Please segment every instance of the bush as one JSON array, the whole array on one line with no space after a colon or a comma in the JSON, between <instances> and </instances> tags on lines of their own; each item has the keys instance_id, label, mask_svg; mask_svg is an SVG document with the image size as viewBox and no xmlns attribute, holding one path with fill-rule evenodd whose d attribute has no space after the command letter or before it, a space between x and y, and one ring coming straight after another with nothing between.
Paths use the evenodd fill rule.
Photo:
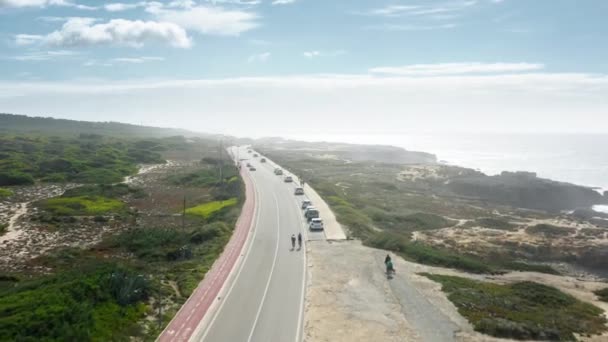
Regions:
<instances>
[{"instance_id":1,"label":"bush","mask_svg":"<svg viewBox=\"0 0 608 342\"><path fill-rule=\"evenodd\" d=\"M607 330L605 325L606 319L603 315L603 310L592 305L581 301L552 287L532 282L520 282L508 285L501 285L452 276L423 274L429 278L442 284L442 290L448 294L448 298L454 303L460 313L469 320L477 331L501 338L546 340L557 341L571 341L576 339L574 334L598 334Z\"/></svg>"},{"instance_id":2,"label":"bush","mask_svg":"<svg viewBox=\"0 0 608 342\"><path fill-rule=\"evenodd\" d=\"M14 195L13 194L13 192L7 189L0 188L0 199Z\"/></svg>"},{"instance_id":3,"label":"bush","mask_svg":"<svg viewBox=\"0 0 608 342\"><path fill-rule=\"evenodd\" d=\"M34 179L31 175L19 172L14 171L12 172L0 172L0 186L23 185L29 185L34 184Z\"/></svg>"},{"instance_id":4,"label":"bush","mask_svg":"<svg viewBox=\"0 0 608 342\"><path fill-rule=\"evenodd\" d=\"M599 298L601 301L608 302L608 288L603 288L605 289L598 290L594 292Z\"/></svg>"}]
</instances>

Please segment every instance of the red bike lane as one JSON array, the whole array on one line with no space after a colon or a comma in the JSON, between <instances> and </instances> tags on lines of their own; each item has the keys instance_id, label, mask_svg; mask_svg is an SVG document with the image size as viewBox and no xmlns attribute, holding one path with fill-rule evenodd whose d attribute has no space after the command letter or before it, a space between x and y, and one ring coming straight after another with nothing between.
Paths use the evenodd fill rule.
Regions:
<instances>
[{"instance_id":1,"label":"red bike lane","mask_svg":"<svg viewBox=\"0 0 608 342\"><path fill-rule=\"evenodd\" d=\"M221 255L214 263L203 279L172 320L158 338L157 341L164 342L188 341L203 318L217 297L224 284L234 267L238 258L241 254L249 233L252 226L256 199L251 179L247 171L241 170L241 175L244 181L246 189L246 198L232 236Z\"/></svg>"}]
</instances>

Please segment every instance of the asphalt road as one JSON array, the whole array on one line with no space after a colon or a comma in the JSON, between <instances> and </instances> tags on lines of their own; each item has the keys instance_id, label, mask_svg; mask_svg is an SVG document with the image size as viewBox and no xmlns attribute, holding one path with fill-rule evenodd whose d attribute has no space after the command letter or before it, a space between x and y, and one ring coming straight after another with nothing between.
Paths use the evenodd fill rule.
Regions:
<instances>
[{"instance_id":1,"label":"asphalt road","mask_svg":"<svg viewBox=\"0 0 608 342\"><path fill-rule=\"evenodd\" d=\"M267 163L261 163L259 158L254 158L242 147L238 153L241 158L249 158L242 166L249 162L258 169L250 172L257 195L256 206L257 214L253 222L252 241L243 261L238 269L234 282L228 286L228 290L214 315L205 327L200 327L190 340L207 342L224 341L296 342L301 340L302 330L305 281L305 248L292 250L290 236L302 232L305 241L307 234L299 205L299 200L293 192L296 185L284 183L282 177L274 175L272 166Z\"/></svg>"}]
</instances>

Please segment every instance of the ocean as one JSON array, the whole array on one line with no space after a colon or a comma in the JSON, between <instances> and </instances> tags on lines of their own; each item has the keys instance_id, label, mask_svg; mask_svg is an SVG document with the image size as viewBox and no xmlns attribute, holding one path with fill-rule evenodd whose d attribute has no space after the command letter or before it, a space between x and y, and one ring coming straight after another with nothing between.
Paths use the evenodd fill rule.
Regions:
<instances>
[{"instance_id":1,"label":"ocean","mask_svg":"<svg viewBox=\"0 0 608 342\"><path fill-rule=\"evenodd\" d=\"M599 191L608 190L608 134L482 134L460 133L456 134L434 133L405 133L401 134L353 134L300 136L292 138L305 140L343 142L366 144L386 144L402 147L408 150L429 152L435 154L439 160L448 164L457 165L477 169L489 175L498 174L503 171L527 171L536 172L540 177L592 187ZM608 206L595 208L608 212Z\"/></svg>"}]
</instances>

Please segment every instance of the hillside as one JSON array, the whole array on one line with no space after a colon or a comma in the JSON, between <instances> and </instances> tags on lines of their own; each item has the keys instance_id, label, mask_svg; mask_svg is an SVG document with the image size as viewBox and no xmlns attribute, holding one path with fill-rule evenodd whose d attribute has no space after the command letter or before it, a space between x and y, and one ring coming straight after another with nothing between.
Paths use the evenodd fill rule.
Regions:
<instances>
[{"instance_id":1,"label":"hillside","mask_svg":"<svg viewBox=\"0 0 608 342\"><path fill-rule=\"evenodd\" d=\"M166 137L175 136L196 137L212 139L221 137L220 135L208 134L190 131L182 129L143 126L114 122L96 122L59 119L48 117L35 117L23 115L6 114L0 113L0 134L5 134L9 133L18 134L70 135L89 134L94 134L117 137L136 137L140 138L153 137Z\"/></svg>"}]
</instances>

